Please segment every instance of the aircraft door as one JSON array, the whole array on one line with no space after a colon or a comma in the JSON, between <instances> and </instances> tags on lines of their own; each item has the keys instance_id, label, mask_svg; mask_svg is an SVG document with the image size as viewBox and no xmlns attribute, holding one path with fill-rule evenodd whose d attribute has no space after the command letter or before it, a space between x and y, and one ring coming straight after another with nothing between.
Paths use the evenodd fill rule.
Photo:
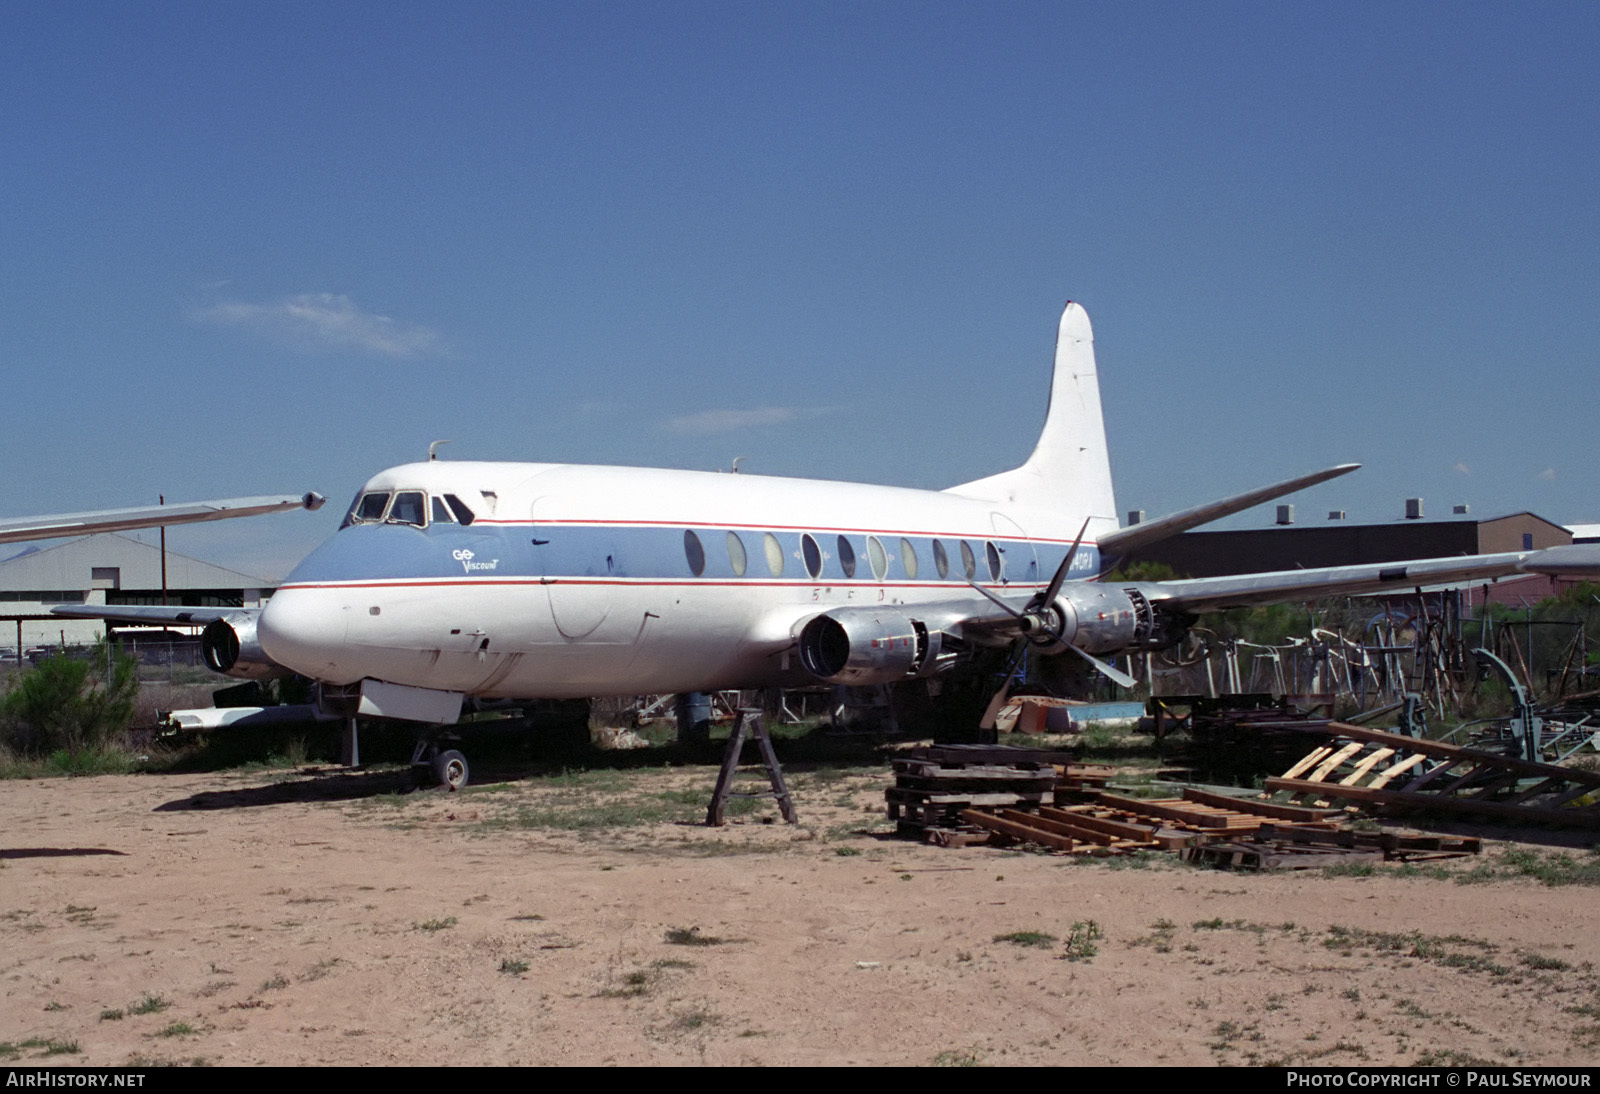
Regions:
<instances>
[{"instance_id":1,"label":"aircraft door","mask_svg":"<svg viewBox=\"0 0 1600 1094\"><path fill-rule=\"evenodd\" d=\"M1038 585L1048 580L1048 576L1041 577L1036 551L1025 530L1015 521L998 511L991 513L991 521L996 535L1006 540L1017 541L1005 545L1004 572L1006 581L1013 585Z\"/></svg>"},{"instance_id":2,"label":"aircraft door","mask_svg":"<svg viewBox=\"0 0 1600 1094\"><path fill-rule=\"evenodd\" d=\"M613 586L608 580L615 568L615 558L607 552L602 539L604 531L598 528L586 529L565 527L552 530L549 526L541 526L541 514L550 509L552 498L540 497L532 502L532 539L537 563L557 630L568 640L588 638L602 626L610 611Z\"/></svg>"}]
</instances>

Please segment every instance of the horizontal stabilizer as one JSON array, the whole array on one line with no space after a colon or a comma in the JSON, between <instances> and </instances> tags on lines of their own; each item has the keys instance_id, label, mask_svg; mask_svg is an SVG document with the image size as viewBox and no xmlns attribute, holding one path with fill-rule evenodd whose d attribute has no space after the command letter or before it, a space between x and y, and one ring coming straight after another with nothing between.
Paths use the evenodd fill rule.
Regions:
<instances>
[{"instance_id":1,"label":"horizontal stabilizer","mask_svg":"<svg viewBox=\"0 0 1600 1094\"><path fill-rule=\"evenodd\" d=\"M64 605L51 608L51 614L59 617L83 619L94 619L123 624L157 626L164 625L201 626L222 618L248 613L256 613L259 609L232 607L198 607L143 605Z\"/></svg>"},{"instance_id":2,"label":"horizontal stabilizer","mask_svg":"<svg viewBox=\"0 0 1600 1094\"><path fill-rule=\"evenodd\" d=\"M128 508L0 520L0 543L86 535L235 518L296 509L316 510L325 500L315 492L297 496L273 496L230 499L181 504Z\"/></svg>"},{"instance_id":3,"label":"horizontal stabilizer","mask_svg":"<svg viewBox=\"0 0 1600 1094\"><path fill-rule=\"evenodd\" d=\"M1271 500L1348 473L1359 468L1360 464L1351 463L1341 465L1237 495L1154 520L1130 526L1101 536L1098 545L1102 555L1121 555Z\"/></svg>"}]
</instances>

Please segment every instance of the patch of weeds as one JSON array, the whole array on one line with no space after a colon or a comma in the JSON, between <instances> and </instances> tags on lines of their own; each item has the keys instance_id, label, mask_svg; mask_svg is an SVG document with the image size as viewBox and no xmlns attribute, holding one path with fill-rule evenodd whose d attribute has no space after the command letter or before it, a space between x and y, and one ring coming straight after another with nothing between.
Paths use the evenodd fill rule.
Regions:
<instances>
[{"instance_id":1,"label":"patch of weeds","mask_svg":"<svg viewBox=\"0 0 1600 1094\"><path fill-rule=\"evenodd\" d=\"M1166 918L1161 918L1151 925L1152 934L1130 941L1129 946L1137 946L1150 945L1157 953L1171 953L1172 945L1176 924Z\"/></svg>"},{"instance_id":2,"label":"patch of weeds","mask_svg":"<svg viewBox=\"0 0 1600 1094\"><path fill-rule=\"evenodd\" d=\"M1454 1050L1426 1050L1413 1063L1413 1067L1489 1067L1498 1066L1496 1062Z\"/></svg>"},{"instance_id":3,"label":"patch of weeds","mask_svg":"<svg viewBox=\"0 0 1600 1094\"><path fill-rule=\"evenodd\" d=\"M976 1067L981 1066L982 1053L974 1047L943 1051L936 1055L933 1061L933 1067Z\"/></svg>"},{"instance_id":4,"label":"patch of weeds","mask_svg":"<svg viewBox=\"0 0 1600 1094\"><path fill-rule=\"evenodd\" d=\"M993 941L998 943L1003 942L1025 947L1049 949L1058 941L1055 935L1040 931L1024 930L995 935Z\"/></svg>"},{"instance_id":5,"label":"patch of weeds","mask_svg":"<svg viewBox=\"0 0 1600 1094\"><path fill-rule=\"evenodd\" d=\"M280 990L288 987L290 982L283 974L278 974L263 982L260 988L261 991L267 991Z\"/></svg>"},{"instance_id":6,"label":"patch of weeds","mask_svg":"<svg viewBox=\"0 0 1600 1094\"><path fill-rule=\"evenodd\" d=\"M841 857L851 857L858 856L862 853L859 848L848 846L834 847L834 855Z\"/></svg>"},{"instance_id":7,"label":"patch of weeds","mask_svg":"<svg viewBox=\"0 0 1600 1094\"><path fill-rule=\"evenodd\" d=\"M127 1015L141 1015L160 1012L169 1008L172 1004L159 995L146 994L139 1002L131 1005L127 1009Z\"/></svg>"},{"instance_id":8,"label":"patch of weeds","mask_svg":"<svg viewBox=\"0 0 1600 1094\"><path fill-rule=\"evenodd\" d=\"M1379 873L1376 864L1359 862L1336 864L1324 867L1321 871L1323 877L1342 877L1369 878Z\"/></svg>"},{"instance_id":9,"label":"patch of weeds","mask_svg":"<svg viewBox=\"0 0 1600 1094\"><path fill-rule=\"evenodd\" d=\"M1432 1020L1435 1016L1410 1000L1399 1000L1396 1004L1396 1010L1403 1015L1421 1020Z\"/></svg>"},{"instance_id":10,"label":"patch of weeds","mask_svg":"<svg viewBox=\"0 0 1600 1094\"><path fill-rule=\"evenodd\" d=\"M430 919L414 924L414 929L431 933L455 927L458 921L456 917L435 918Z\"/></svg>"},{"instance_id":11,"label":"patch of weeds","mask_svg":"<svg viewBox=\"0 0 1600 1094\"><path fill-rule=\"evenodd\" d=\"M716 936L701 934L698 926L689 928L671 927L664 932L664 940L667 944L696 947L701 947L721 945L733 940L726 939Z\"/></svg>"},{"instance_id":12,"label":"patch of weeds","mask_svg":"<svg viewBox=\"0 0 1600 1094\"><path fill-rule=\"evenodd\" d=\"M120 1008L102 1010L99 1015L99 1021L118 1021L124 1019L124 1011Z\"/></svg>"},{"instance_id":13,"label":"patch of weeds","mask_svg":"<svg viewBox=\"0 0 1600 1094\"><path fill-rule=\"evenodd\" d=\"M20 1057L24 1050L35 1050L42 1056L77 1054L81 1052L78 1041L58 1041L40 1038L30 1038L19 1042L0 1042L0 1059L14 1060Z\"/></svg>"},{"instance_id":14,"label":"patch of weeds","mask_svg":"<svg viewBox=\"0 0 1600 1094\"><path fill-rule=\"evenodd\" d=\"M45 1012L55 1012L67 1010L67 1006L53 1000L46 1004L44 1008Z\"/></svg>"},{"instance_id":15,"label":"patch of weeds","mask_svg":"<svg viewBox=\"0 0 1600 1094\"><path fill-rule=\"evenodd\" d=\"M1097 942L1104 939L1103 931L1095 920L1077 921L1070 928L1062 957L1069 961L1087 961L1098 955Z\"/></svg>"},{"instance_id":16,"label":"patch of weeds","mask_svg":"<svg viewBox=\"0 0 1600 1094\"><path fill-rule=\"evenodd\" d=\"M722 1020L720 1016L704 1007L697 1007L675 1015L670 1024L671 1029L683 1032L691 1032L719 1024Z\"/></svg>"},{"instance_id":17,"label":"patch of weeds","mask_svg":"<svg viewBox=\"0 0 1600 1094\"><path fill-rule=\"evenodd\" d=\"M1519 954L1523 964L1530 968L1543 971L1567 971L1573 968L1571 964L1559 959L1530 952L1523 952Z\"/></svg>"},{"instance_id":18,"label":"patch of weeds","mask_svg":"<svg viewBox=\"0 0 1600 1094\"><path fill-rule=\"evenodd\" d=\"M1494 862L1481 863L1470 871L1455 876L1463 884L1481 883L1509 878L1531 878L1551 887L1570 885L1600 885L1600 852L1592 851L1581 859L1564 852L1544 854L1531 848L1510 848Z\"/></svg>"},{"instance_id":19,"label":"patch of weeds","mask_svg":"<svg viewBox=\"0 0 1600 1094\"><path fill-rule=\"evenodd\" d=\"M191 1036L197 1034L195 1028L187 1022L175 1021L156 1032L155 1036L166 1038L186 1036Z\"/></svg>"},{"instance_id":20,"label":"patch of weeds","mask_svg":"<svg viewBox=\"0 0 1600 1094\"><path fill-rule=\"evenodd\" d=\"M502 960L499 971L511 975L521 975L527 973L531 966L527 961L506 958Z\"/></svg>"},{"instance_id":21,"label":"patch of weeds","mask_svg":"<svg viewBox=\"0 0 1600 1094\"><path fill-rule=\"evenodd\" d=\"M1407 957L1433 962L1442 966L1489 973L1495 976L1507 976L1512 971L1508 968L1486 957L1498 949L1493 943L1457 935L1429 936L1417 931L1403 933L1368 931L1363 929L1330 926L1322 944L1348 957L1358 948L1374 951L1381 955ZM1480 951L1475 953L1462 950Z\"/></svg>"},{"instance_id":22,"label":"patch of weeds","mask_svg":"<svg viewBox=\"0 0 1600 1094\"><path fill-rule=\"evenodd\" d=\"M302 982L309 982L319 980L325 977L336 967L343 963L341 959L336 957L320 961L305 972L300 978Z\"/></svg>"}]
</instances>

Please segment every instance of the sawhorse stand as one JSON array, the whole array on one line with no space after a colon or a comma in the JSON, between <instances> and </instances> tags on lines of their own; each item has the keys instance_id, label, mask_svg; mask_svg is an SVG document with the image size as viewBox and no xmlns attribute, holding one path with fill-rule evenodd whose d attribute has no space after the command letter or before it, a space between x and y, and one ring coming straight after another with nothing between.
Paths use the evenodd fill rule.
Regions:
<instances>
[{"instance_id":1,"label":"sawhorse stand","mask_svg":"<svg viewBox=\"0 0 1600 1094\"><path fill-rule=\"evenodd\" d=\"M721 769L707 814L707 826L723 826L727 801L730 797L745 798L771 798L776 801L784 822L797 825L797 817L787 785L764 724L760 708L740 708L728 740ZM746 793L734 792L731 788L738 769L747 733L758 743L771 786L771 790Z\"/></svg>"}]
</instances>

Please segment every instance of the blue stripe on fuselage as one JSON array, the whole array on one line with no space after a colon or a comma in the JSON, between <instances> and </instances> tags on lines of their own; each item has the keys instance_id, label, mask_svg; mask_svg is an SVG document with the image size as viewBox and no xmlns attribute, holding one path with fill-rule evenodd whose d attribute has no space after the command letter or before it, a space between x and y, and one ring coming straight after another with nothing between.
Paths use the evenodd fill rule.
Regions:
<instances>
[{"instance_id":1,"label":"blue stripe on fuselage","mask_svg":"<svg viewBox=\"0 0 1600 1094\"><path fill-rule=\"evenodd\" d=\"M304 559L289 576L284 586L372 581L594 579L693 581L683 527L615 525L539 525L435 524L423 529L401 524L356 524L341 530ZM823 557L820 575L812 579L805 568L801 532L695 528L705 560L701 581L771 581L764 536L773 534L782 549L783 567L776 580L799 584L876 583L865 533L845 536L855 554L855 577L847 577L840 562L837 532L813 535ZM1005 558L1005 580L1011 584L1035 585L1047 580L1066 553L1067 545L1020 540L968 538L977 562L977 579L989 583L984 544L993 542ZM935 564L932 536L905 536L917 557L916 578L907 572L899 534L887 531L876 535L890 559L884 582L944 583L966 587L959 538L939 537L948 557L948 575L941 578ZM1100 563L1098 549L1084 544L1076 555L1070 576L1080 579L1096 576ZM728 532L738 534L748 561L742 578L733 570Z\"/></svg>"}]
</instances>

